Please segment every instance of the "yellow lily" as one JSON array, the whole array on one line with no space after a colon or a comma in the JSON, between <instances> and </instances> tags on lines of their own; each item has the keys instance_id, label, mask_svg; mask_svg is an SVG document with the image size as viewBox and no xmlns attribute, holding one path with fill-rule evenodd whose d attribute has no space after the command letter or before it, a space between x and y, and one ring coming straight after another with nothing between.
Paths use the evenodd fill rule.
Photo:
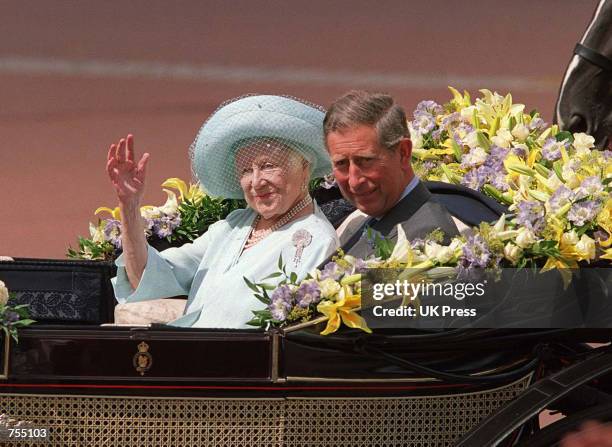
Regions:
<instances>
[{"instance_id":1,"label":"yellow lily","mask_svg":"<svg viewBox=\"0 0 612 447\"><path fill-rule=\"evenodd\" d=\"M609 248L603 252L606 253L599 258L603 259L612 260L612 248Z\"/></svg>"},{"instance_id":2,"label":"yellow lily","mask_svg":"<svg viewBox=\"0 0 612 447\"><path fill-rule=\"evenodd\" d=\"M196 202L202 199L205 195L201 188L196 184L190 184L188 188L187 183L178 178L170 178L163 182L161 186L171 188L178 190L180 195L181 201L185 200L189 200L193 202Z\"/></svg>"},{"instance_id":3,"label":"yellow lily","mask_svg":"<svg viewBox=\"0 0 612 447\"><path fill-rule=\"evenodd\" d=\"M575 261L571 261L567 263L560 259L550 256L541 271L541 273L557 268L561 276L564 285L564 289L568 289L567 288L571 282L572 274L570 269L579 267Z\"/></svg>"},{"instance_id":4,"label":"yellow lily","mask_svg":"<svg viewBox=\"0 0 612 447\"><path fill-rule=\"evenodd\" d=\"M357 294L352 294L348 286L344 286L339 295L338 300L334 302L330 301L323 301L318 304L317 310L328 318L328 322L326 328L319 334L327 335L338 330L342 321L348 327L360 329L368 333L373 332L368 328L364 319L355 312L361 307L361 296Z\"/></svg>"},{"instance_id":5,"label":"yellow lily","mask_svg":"<svg viewBox=\"0 0 612 447\"><path fill-rule=\"evenodd\" d=\"M120 215L120 208L118 207L114 207L116 208L112 209L108 207L100 207L95 210L94 214L97 215L100 213L105 212L109 213L112 217L113 219L117 220L121 220Z\"/></svg>"},{"instance_id":6,"label":"yellow lily","mask_svg":"<svg viewBox=\"0 0 612 447\"><path fill-rule=\"evenodd\" d=\"M596 219L596 223L608 234L608 240L600 240L599 245L605 248L611 247L612 243L612 199L608 199L605 204L603 208L599 213Z\"/></svg>"},{"instance_id":7,"label":"yellow lily","mask_svg":"<svg viewBox=\"0 0 612 447\"><path fill-rule=\"evenodd\" d=\"M509 155L503 162L506 170L533 177L536 173L535 169L532 168L521 159L515 155Z\"/></svg>"}]
</instances>

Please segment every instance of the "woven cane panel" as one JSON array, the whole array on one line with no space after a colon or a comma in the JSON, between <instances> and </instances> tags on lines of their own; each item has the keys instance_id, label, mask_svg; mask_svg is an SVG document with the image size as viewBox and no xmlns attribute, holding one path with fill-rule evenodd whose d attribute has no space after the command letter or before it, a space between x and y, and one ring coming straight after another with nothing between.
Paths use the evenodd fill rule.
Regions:
<instances>
[{"instance_id":1,"label":"woven cane panel","mask_svg":"<svg viewBox=\"0 0 612 447\"><path fill-rule=\"evenodd\" d=\"M272 400L260 399L245 400L231 399L159 399L107 397L0 395L0 412L9 414L11 418L30 422L31 426L50 429L52 442L48 445L71 447L92 446L100 447L133 446L220 446L320 447L327 446L451 446L455 440L497 408L517 395L527 387L529 379L526 378L513 384L486 392L432 397L303 399ZM3 441L0 445L40 446L44 443L21 441Z\"/></svg>"},{"instance_id":2,"label":"woven cane panel","mask_svg":"<svg viewBox=\"0 0 612 447\"><path fill-rule=\"evenodd\" d=\"M451 446L468 430L505 403L511 400L527 388L529 381L528 377L513 384L484 392L431 397L360 399L334 399L322 400L289 399L287 403L284 446L290 447L299 446L337 446L341 445L381 447L398 446L425 447Z\"/></svg>"}]
</instances>

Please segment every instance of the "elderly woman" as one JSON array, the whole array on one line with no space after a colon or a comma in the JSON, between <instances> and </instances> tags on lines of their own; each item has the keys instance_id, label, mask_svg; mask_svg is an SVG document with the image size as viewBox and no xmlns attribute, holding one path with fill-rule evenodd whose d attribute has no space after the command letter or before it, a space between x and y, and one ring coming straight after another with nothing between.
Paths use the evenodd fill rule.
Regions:
<instances>
[{"instance_id":1,"label":"elderly woman","mask_svg":"<svg viewBox=\"0 0 612 447\"><path fill-rule=\"evenodd\" d=\"M338 244L337 234L308 193L309 180L332 171L324 145L322 127L324 111L292 98L273 96L248 96L223 105L205 122L191 147L192 168L204 189L212 195L228 198L245 198L249 207L232 212L227 218L210 226L208 231L192 243L159 252L147 244L139 209L144 189L148 153L135 161L133 136L129 135L109 148L107 171L118 196L123 228L122 236L123 254L117 260L118 272L113 281L116 297L120 303L141 301L179 295L188 295L184 315L169 324L186 327L243 328L252 317L252 311L263 307L246 284L242 277L258 282L275 271L280 255L288 268L302 278L335 251Z\"/></svg>"}]
</instances>

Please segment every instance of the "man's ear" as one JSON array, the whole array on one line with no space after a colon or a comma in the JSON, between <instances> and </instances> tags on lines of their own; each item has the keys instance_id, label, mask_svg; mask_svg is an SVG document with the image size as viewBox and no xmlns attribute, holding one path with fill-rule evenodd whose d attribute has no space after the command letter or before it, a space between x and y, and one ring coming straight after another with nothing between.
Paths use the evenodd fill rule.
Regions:
<instances>
[{"instance_id":1,"label":"man's ear","mask_svg":"<svg viewBox=\"0 0 612 447\"><path fill-rule=\"evenodd\" d=\"M398 149L400 156L400 163L402 167L411 166L412 141L408 138L404 138L400 141Z\"/></svg>"}]
</instances>

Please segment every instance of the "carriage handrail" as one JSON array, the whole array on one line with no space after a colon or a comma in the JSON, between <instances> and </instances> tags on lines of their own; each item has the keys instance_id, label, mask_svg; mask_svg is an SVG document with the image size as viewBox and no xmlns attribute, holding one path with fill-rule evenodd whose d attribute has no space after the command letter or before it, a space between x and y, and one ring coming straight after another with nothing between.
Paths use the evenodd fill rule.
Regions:
<instances>
[{"instance_id":1,"label":"carriage handrail","mask_svg":"<svg viewBox=\"0 0 612 447\"><path fill-rule=\"evenodd\" d=\"M510 434L543 410L551 403L566 395L580 386L612 370L612 352L606 351L595 355L538 381L516 399L503 407L482 421L478 426L471 430L458 441L455 447L466 447L497 446Z\"/></svg>"}]
</instances>

